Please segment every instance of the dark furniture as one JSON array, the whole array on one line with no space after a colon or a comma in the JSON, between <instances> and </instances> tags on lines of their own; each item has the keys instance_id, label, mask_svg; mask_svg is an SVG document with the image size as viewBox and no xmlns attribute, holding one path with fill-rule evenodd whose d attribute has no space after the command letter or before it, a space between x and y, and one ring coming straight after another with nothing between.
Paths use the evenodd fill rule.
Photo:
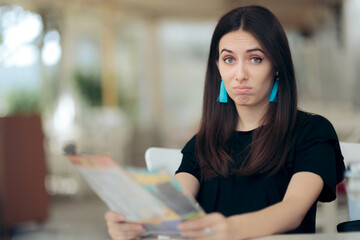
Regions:
<instances>
[{"instance_id":1,"label":"dark furniture","mask_svg":"<svg viewBox=\"0 0 360 240\"><path fill-rule=\"evenodd\" d=\"M42 127L41 118L37 115L31 115L29 116L21 116L1 117L0 120L0 229L3 237L9 234L10 230L17 227L20 224L29 221L44 222L48 215L48 196L45 189L45 182L46 170L45 157L43 143L44 137Z\"/></svg>"},{"instance_id":2,"label":"dark furniture","mask_svg":"<svg viewBox=\"0 0 360 240\"><path fill-rule=\"evenodd\" d=\"M337 225L337 231L340 232L351 232L360 231L360 220L352 220L354 221L349 221L341 223Z\"/></svg>"}]
</instances>

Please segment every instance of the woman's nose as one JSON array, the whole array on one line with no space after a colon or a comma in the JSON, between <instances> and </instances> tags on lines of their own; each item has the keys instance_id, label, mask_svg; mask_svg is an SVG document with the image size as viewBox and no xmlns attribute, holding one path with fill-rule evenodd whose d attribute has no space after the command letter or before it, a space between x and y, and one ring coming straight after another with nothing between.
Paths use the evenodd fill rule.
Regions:
<instances>
[{"instance_id":1,"label":"woman's nose","mask_svg":"<svg viewBox=\"0 0 360 240\"><path fill-rule=\"evenodd\" d=\"M244 63L238 63L236 67L236 80L241 81L246 80L248 77L248 75L246 67Z\"/></svg>"}]
</instances>

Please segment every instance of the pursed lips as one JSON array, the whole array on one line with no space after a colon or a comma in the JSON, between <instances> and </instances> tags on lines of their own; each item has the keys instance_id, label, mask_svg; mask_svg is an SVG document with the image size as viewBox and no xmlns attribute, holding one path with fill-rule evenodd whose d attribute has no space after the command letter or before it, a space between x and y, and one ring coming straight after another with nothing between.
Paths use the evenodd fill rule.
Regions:
<instances>
[{"instance_id":1,"label":"pursed lips","mask_svg":"<svg viewBox=\"0 0 360 240\"><path fill-rule=\"evenodd\" d=\"M235 87L233 88L236 93L241 94L249 93L252 88L251 87L243 86L237 86L239 87Z\"/></svg>"}]
</instances>

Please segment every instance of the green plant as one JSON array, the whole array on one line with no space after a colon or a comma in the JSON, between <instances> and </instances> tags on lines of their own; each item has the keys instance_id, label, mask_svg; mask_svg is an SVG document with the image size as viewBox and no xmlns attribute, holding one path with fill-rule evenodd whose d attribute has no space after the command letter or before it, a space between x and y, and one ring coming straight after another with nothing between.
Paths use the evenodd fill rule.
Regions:
<instances>
[{"instance_id":1,"label":"green plant","mask_svg":"<svg viewBox=\"0 0 360 240\"><path fill-rule=\"evenodd\" d=\"M40 112L40 106L38 96L39 95L34 92L30 92L25 90L17 90L12 92L7 96L8 114L8 115L27 114L36 114Z\"/></svg>"},{"instance_id":2,"label":"green plant","mask_svg":"<svg viewBox=\"0 0 360 240\"><path fill-rule=\"evenodd\" d=\"M100 106L102 103L102 92L101 81L100 77L99 77L94 74L84 74L83 72L77 71L75 74L74 78L76 86L84 100L91 106Z\"/></svg>"},{"instance_id":3,"label":"green plant","mask_svg":"<svg viewBox=\"0 0 360 240\"><path fill-rule=\"evenodd\" d=\"M102 84L101 77L97 74L92 73L92 74L86 73L85 75L84 71L77 70L74 75L74 80L75 86L78 90L82 98L91 106L102 106ZM135 94L133 94L134 90L125 89L118 86L118 96L117 103L120 108L130 114L134 114L136 108L137 102L137 98ZM120 84L120 81L117 83Z\"/></svg>"}]
</instances>

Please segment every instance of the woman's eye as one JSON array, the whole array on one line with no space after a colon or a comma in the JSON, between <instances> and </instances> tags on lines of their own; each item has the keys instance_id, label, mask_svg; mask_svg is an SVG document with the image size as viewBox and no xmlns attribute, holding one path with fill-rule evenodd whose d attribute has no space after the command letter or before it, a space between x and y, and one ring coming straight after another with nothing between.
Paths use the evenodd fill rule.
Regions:
<instances>
[{"instance_id":1,"label":"woman's eye","mask_svg":"<svg viewBox=\"0 0 360 240\"><path fill-rule=\"evenodd\" d=\"M263 59L259 57L255 57L251 58L251 61L255 63L258 63L262 62Z\"/></svg>"},{"instance_id":2,"label":"woman's eye","mask_svg":"<svg viewBox=\"0 0 360 240\"><path fill-rule=\"evenodd\" d=\"M229 64L234 62L235 61L234 58L230 57L228 57L224 59L224 62Z\"/></svg>"}]
</instances>

